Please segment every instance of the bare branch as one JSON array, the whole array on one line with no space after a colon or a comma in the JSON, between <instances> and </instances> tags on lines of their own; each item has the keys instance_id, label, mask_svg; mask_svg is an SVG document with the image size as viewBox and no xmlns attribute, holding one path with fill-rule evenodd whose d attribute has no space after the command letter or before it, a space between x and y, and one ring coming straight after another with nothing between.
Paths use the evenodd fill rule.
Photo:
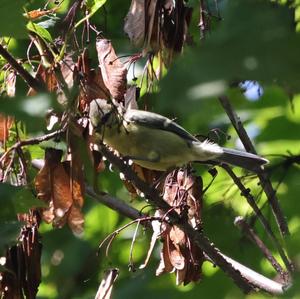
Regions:
<instances>
[{"instance_id":1,"label":"bare branch","mask_svg":"<svg viewBox=\"0 0 300 299\"><path fill-rule=\"evenodd\" d=\"M193 238L196 243L199 247L204 246L208 252L212 251L212 255L209 255L210 261L219 266L221 262L220 268L229 267L231 272L235 272L234 276L246 278L246 282L244 278L240 278L244 284L245 282L248 290L249 288L249 284L275 295L278 294L282 294L286 286L269 279L262 275L250 269L225 255L221 252L211 243L209 239L199 232L194 230L190 225L188 225L182 229L188 228L189 232L185 231L188 235L200 235L197 237ZM121 200L107 194L99 195L94 192L91 187L86 186L87 194L94 199L104 204L110 208L133 220L139 219L145 217L145 215L140 213L140 211L130 206ZM43 160L33 160L32 165L38 169L42 168L44 164ZM140 224L148 226L149 222L143 220Z\"/></svg>"},{"instance_id":2,"label":"bare branch","mask_svg":"<svg viewBox=\"0 0 300 299\"><path fill-rule=\"evenodd\" d=\"M236 284L246 293L254 290L253 284L242 276L240 272L236 269L221 255L219 251L202 232L196 230L183 220L178 213L173 210L160 196L157 190L153 188L139 178L132 169L127 166L123 161L112 153L106 146L102 145L101 150L104 156L124 174L126 178L130 180L140 191L144 193L146 198L154 205L168 214L168 218L170 222L175 224L183 230L189 238L193 240L200 249L205 252L207 256L229 276L233 279Z\"/></svg>"},{"instance_id":3,"label":"bare branch","mask_svg":"<svg viewBox=\"0 0 300 299\"><path fill-rule=\"evenodd\" d=\"M259 171L257 175L258 175L261 184L263 189L266 194L279 228L281 233L285 235L289 234L289 231L287 223L282 211L278 200L276 196L276 192L273 188L270 180L267 173L264 171ZM247 151L256 154L256 151L253 144L246 131L242 124L240 119L234 110L227 96L220 96L219 99L220 102L227 114L238 135L246 150Z\"/></svg>"},{"instance_id":4,"label":"bare branch","mask_svg":"<svg viewBox=\"0 0 300 299\"><path fill-rule=\"evenodd\" d=\"M40 136L25 140L21 140L17 142L4 153L0 158L0 164L4 159L10 152L27 145L33 145L38 144L44 141L46 141L58 136L64 132L66 130L64 129L60 129L58 130L53 132L45 135Z\"/></svg>"},{"instance_id":5,"label":"bare branch","mask_svg":"<svg viewBox=\"0 0 300 299\"><path fill-rule=\"evenodd\" d=\"M240 216L241 217L236 217L234 224L252 241L256 244L256 245L261 251L265 257L270 263L283 280L284 281L288 281L290 277L289 278L289 274L285 271L283 269L276 259L275 258L272 253L249 225L245 220L244 218Z\"/></svg>"},{"instance_id":6,"label":"bare branch","mask_svg":"<svg viewBox=\"0 0 300 299\"><path fill-rule=\"evenodd\" d=\"M17 62L15 58L11 56L9 52L0 44L0 55L10 64L12 68L14 68L19 75L25 80L30 87L37 91L44 91L46 90L44 84L35 78L25 69Z\"/></svg>"},{"instance_id":7,"label":"bare branch","mask_svg":"<svg viewBox=\"0 0 300 299\"><path fill-rule=\"evenodd\" d=\"M265 229L270 239L273 243L281 257L287 269L291 272L293 272L293 266L291 262L290 262L283 249L272 230L270 225L266 219L257 205L254 198L250 192L250 190L246 188L228 165L224 164L220 165L224 168L229 175L240 190L242 195L245 197L248 203L254 211Z\"/></svg>"}]
</instances>

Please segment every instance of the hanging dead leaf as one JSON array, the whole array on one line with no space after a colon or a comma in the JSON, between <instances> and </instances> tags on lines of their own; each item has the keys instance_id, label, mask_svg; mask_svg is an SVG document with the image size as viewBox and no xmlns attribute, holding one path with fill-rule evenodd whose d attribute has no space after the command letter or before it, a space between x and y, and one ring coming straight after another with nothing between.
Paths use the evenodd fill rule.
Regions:
<instances>
[{"instance_id":1,"label":"hanging dead leaf","mask_svg":"<svg viewBox=\"0 0 300 299\"><path fill-rule=\"evenodd\" d=\"M169 273L174 271L174 268L170 260L169 249L166 242L164 242L163 245L160 255L160 262L158 267L156 270L156 276L158 276L164 273Z\"/></svg>"},{"instance_id":2,"label":"hanging dead leaf","mask_svg":"<svg viewBox=\"0 0 300 299\"><path fill-rule=\"evenodd\" d=\"M55 74L52 68L48 68L46 69L41 63L38 67L35 77L42 82L44 82L46 87L48 91L53 92L57 91L58 84L57 81ZM35 90L32 88L30 88L27 94L29 96L33 96L37 94L36 90Z\"/></svg>"},{"instance_id":3,"label":"hanging dead leaf","mask_svg":"<svg viewBox=\"0 0 300 299\"><path fill-rule=\"evenodd\" d=\"M56 165L51 169L52 183L52 194L53 202L55 217L55 221L60 221L58 220L63 219L66 214L69 210L73 203L72 193L70 187L70 176L66 172L62 164L60 163ZM65 223L60 223L61 226Z\"/></svg>"},{"instance_id":4,"label":"hanging dead leaf","mask_svg":"<svg viewBox=\"0 0 300 299\"><path fill-rule=\"evenodd\" d=\"M125 18L124 29L125 32L128 36L131 42L137 47L141 47L143 44L145 37L145 0L132 0L131 5L127 14Z\"/></svg>"},{"instance_id":5,"label":"hanging dead leaf","mask_svg":"<svg viewBox=\"0 0 300 299\"><path fill-rule=\"evenodd\" d=\"M11 70L5 79L5 83L7 95L10 97L14 97L15 96L16 84L16 74L13 70L12 72Z\"/></svg>"},{"instance_id":6,"label":"hanging dead leaf","mask_svg":"<svg viewBox=\"0 0 300 299\"><path fill-rule=\"evenodd\" d=\"M9 135L9 130L12 126L14 119L12 117L6 116L2 114L0 114L0 142L4 142L8 139Z\"/></svg>"},{"instance_id":7,"label":"hanging dead leaf","mask_svg":"<svg viewBox=\"0 0 300 299\"><path fill-rule=\"evenodd\" d=\"M83 230L84 221L84 217L82 213L81 212L81 207L74 205L71 206L68 217L68 224L71 229L73 232L74 233L78 235L82 234Z\"/></svg>"},{"instance_id":8,"label":"hanging dead leaf","mask_svg":"<svg viewBox=\"0 0 300 299\"><path fill-rule=\"evenodd\" d=\"M27 214L31 221L26 221L24 216L22 220L26 223L21 229L18 243L7 249L5 256L3 256L1 266L3 266L3 262L5 262L4 268L7 270L0 273L0 290L1 298L9 299L22 298L36 298L36 296L41 279L41 252L42 246L40 242L40 237L38 229L39 223L37 213L31 212L33 213Z\"/></svg>"},{"instance_id":9,"label":"hanging dead leaf","mask_svg":"<svg viewBox=\"0 0 300 299\"><path fill-rule=\"evenodd\" d=\"M128 87L125 95L125 110L132 109L138 109L137 98L138 89L136 85L133 85Z\"/></svg>"},{"instance_id":10,"label":"hanging dead leaf","mask_svg":"<svg viewBox=\"0 0 300 299\"><path fill-rule=\"evenodd\" d=\"M110 41L106 39L99 39L96 43L96 48L98 56L99 66L100 67L103 79L105 85L109 91L112 97L118 101L122 101L124 99L124 95L126 91L127 80L126 75L127 77L127 70L123 63L119 59L116 55L114 50Z\"/></svg>"},{"instance_id":11,"label":"hanging dead leaf","mask_svg":"<svg viewBox=\"0 0 300 299\"><path fill-rule=\"evenodd\" d=\"M90 68L90 61L87 48L85 49L78 59L77 67L80 74L80 85L79 104L79 108L82 113L87 110L91 101L98 98L105 99L109 99L110 95L109 91L106 87L103 80L100 68L98 68L95 70Z\"/></svg>"},{"instance_id":12,"label":"hanging dead leaf","mask_svg":"<svg viewBox=\"0 0 300 299\"><path fill-rule=\"evenodd\" d=\"M201 277L201 267L204 260L203 252L196 246L193 243L179 227L175 225L165 225L160 234L163 240L163 245L160 263L155 274L159 275L163 273L175 271L177 284L187 284L192 281L198 281ZM179 169L172 172L166 177L163 192L163 199L170 204L182 218L191 223L193 227L198 229L201 225L201 221L200 217L201 213L202 191L202 180L191 173L190 169ZM164 217L162 214L162 220Z\"/></svg>"},{"instance_id":13,"label":"hanging dead leaf","mask_svg":"<svg viewBox=\"0 0 300 299\"><path fill-rule=\"evenodd\" d=\"M142 167L134 163L133 162L132 167L132 168L138 176L139 178L148 183L151 185L159 183L158 184L159 186L157 186L158 190L160 188L159 180L159 179L162 175L162 172L153 170L150 170ZM124 182L123 180L124 185L130 194L132 198L136 198L140 193L139 189L136 188L131 182L131 181L125 179Z\"/></svg>"},{"instance_id":14,"label":"hanging dead leaf","mask_svg":"<svg viewBox=\"0 0 300 299\"><path fill-rule=\"evenodd\" d=\"M167 235L166 240L166 244L168 248L169 258L172 265L175 269L180 270L184 269L184 268L186 265L185 257L182 254L179 246L172 241L169 235Z\"/></svg>"},{"instance_id":15,"label":"hanging dead leaf","mask_svg":"<svg viewBox=\"0 0 300 299\"><path fill-rule=\"evenodd\" d=\"M51 223L56 227L63 227L67 222L74 233L78 234L82 233L84 220L81 210L84 200L83 196L84 192L84 184L82 174L82 167L81 160L75 157L71 167L70 161L60 162L62 152L52 149L47 149L45 156L45 164L38 174L35 179L35 187L37 191L37 197L48 203L48 208L42 210L42 216L44 221Z\"/></svg>"}]
</instances>

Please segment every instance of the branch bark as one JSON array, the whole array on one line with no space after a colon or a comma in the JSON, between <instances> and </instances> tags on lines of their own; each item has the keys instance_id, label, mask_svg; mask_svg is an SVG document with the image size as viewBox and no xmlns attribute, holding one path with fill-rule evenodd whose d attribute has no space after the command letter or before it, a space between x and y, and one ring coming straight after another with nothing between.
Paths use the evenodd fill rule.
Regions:
<instances>
[{"instance_id":1,"label":"branch bark","mask_svg":"<svg viewBox=\"0 0 300 299\"><path fill-rule=\"evenodd\" d=\"M293 272L293 266L291 262L289 260L284 250L275 235L271 228L271 227L267 220L264 216L259 208L256 203L255 200L250 192L250 190L245 187L229 166L224 164L222 166L226 171L240 190L242 195L245 197L248 203L254 211L260 221L265 229L270 239L273 243L281 257L285 265L289 272Z\"/></svg>"},{"instance_id":2,"label":"branch bark","mask_svg":"<svg viewBox=\"0 0 300 299\"><path fill-rule=\"evenodd\" d=\"M39 81L35 78L25 69L24 69L22 65L20 65L14 57L0 44L0 54L21 77L25 80L30 87L37 91L45 91L46 89L43 83Z\"/></svg>"},{"instance_id":3,"label":"branch bark","mask_svg":"<svg viewBox=\"0 0 300 299\"><path fill-rule=\"evenodd\" d=\"M211 252L207 254L211 262L217 265L235 281L235 283L245 291L250 291L257 288L275 295L283 294L286 286L280 283L274 281L258 273L225 255L215 247L211 241L200 232L195 230L190 225L186 224L185 225L181 224L181 228L186 232L189 237L191 237L200 248L205 248L205 252ZM97 201L102 203L117 212L129 218L134 220L142 218L147 216L136 209L130 206L121 200L107 194L101 195L95 193L91 187L86 186L86 191L89 196ZM36 168L41 169L44 163L43 160L34 159L31 164ZM119 160L118 164L125 164L119 158L114 157ZM129 174L135 176L137 175L131 170ZM148 222L139 222L143 225L148 225ZM120 165L122 169L124 167L128 169L127 165ZM169 212L170 220L174 220L170 214ZM175 217L177 218L180 216L176 213ZM166 203L161 199L163 202L164 207ZM111 152L108 156L113 155ZM126 173L128 175L127 170Z\"/></svg>"},{"instance_id":4,"label":"branch bark","mask_svg":"<svg viewBox=\"0 0 300 299\"><path fill-rule=\"evenodd\" d=\"M289 231L287 223L285 218L276 195L276 191L273 188L270 180L267 173L265 171L261 171L257 173L258 177L270 204L272 210L280 231L284 235L288 235ZM238 135L246 150L247 151L252 153L257 154L253 144L246 131L242 124L240 119L234 110L227 96L220 96L219 99L220 102L228 116Z\"/></svg>"},{"instance_id":5,"label":"branch bark","mask_svg":"<svg viewBox=\"0 0 300 299\"><path fill-rule=\"evenodd\" d=\"M203 233L192 228L187 222L182 220L178 214L161 198L157 190L151 187L137 176L134 171L130 168L119 158L112 153L106 146L102 145L101 150L104 156L124 174L126 178L130 180L140 191L144 193L148 201L160 209L168 213L168 217L170 222L175 224L181 228L187 235L211 260L215 264L221 268L227 275L233 279L237 286L247 293L258 287L266 291L269 291L259 283L259 279L248 280L248 275L242 275L239 268L235 268L230 261L228 261ZM272 292L277 294L283 292L283 286L274 282L273 281Z\"/></svg>"}]
</instances>

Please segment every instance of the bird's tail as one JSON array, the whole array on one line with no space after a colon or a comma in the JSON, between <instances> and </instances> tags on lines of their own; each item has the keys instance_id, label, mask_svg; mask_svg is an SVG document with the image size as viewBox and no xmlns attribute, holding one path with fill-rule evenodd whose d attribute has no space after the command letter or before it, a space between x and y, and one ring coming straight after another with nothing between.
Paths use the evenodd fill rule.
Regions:
<instances>
[{"instance_id":1,"label":"bird's tail","mask_svg":"<svg viewBox=\"0 0 300 299\"><path fill-rule=\"evenodd\" d=\"M257 155L250 153L232 149L225 148L221 148L223 149L223 154L216 159L217 161L222 162L228 163L233 165L241 167L250 171L257 172L261 167L263 165L269 162L268 160L261 157Z\"/></svg>"}]
</instances>

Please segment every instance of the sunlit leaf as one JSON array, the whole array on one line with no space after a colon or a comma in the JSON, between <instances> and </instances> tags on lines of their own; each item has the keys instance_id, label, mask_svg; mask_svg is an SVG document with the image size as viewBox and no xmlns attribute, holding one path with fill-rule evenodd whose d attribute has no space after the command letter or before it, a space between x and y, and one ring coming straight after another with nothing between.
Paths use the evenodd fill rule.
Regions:
<instances>
[{"instance_id":1,"label":"sunlit leaf","mask_svg":"<svg viewBox=\"0 0 300 299\"><path fill-rule=\"evenodd\" d=\"M51 42L53 41L51 35L48 30L39 25L32 22L29 22L27 25L27 29L34 32L39 36L49 42Z\"/></svg>"}]
</instances>

